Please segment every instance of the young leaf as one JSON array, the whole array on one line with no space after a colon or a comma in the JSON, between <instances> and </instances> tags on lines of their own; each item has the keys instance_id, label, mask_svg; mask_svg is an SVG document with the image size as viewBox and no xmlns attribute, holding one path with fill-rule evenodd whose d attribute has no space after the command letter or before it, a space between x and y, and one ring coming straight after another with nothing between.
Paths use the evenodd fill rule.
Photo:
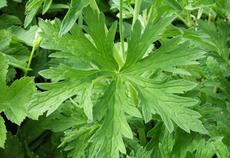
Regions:
<instances>
[{"instance_id":1,"label":"young leaf","mask_svg":"<svg viewBox=\"0 0 230 158\"><path fill-rule=\"evenodd\" d=\"M67 33L73 26L79 16L84 8L89 5L90 0L71 0L70 8L69 9L65 17L62 22L60 30L60 35L63 35Z\"/></svg>"}]
</instances>

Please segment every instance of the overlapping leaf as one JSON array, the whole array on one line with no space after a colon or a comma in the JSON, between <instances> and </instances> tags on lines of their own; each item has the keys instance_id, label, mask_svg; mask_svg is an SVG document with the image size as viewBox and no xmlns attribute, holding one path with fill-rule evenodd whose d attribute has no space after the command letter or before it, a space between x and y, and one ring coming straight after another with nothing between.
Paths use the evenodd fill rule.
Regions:
<instances>
[{"instance_id":1,"label":"overlapping leaf","mask_svg":"<svg viewBox=\"0 0 230 158\"><path fill-rule=\"evenodd\" d=\"M15 80L10 86L8 86L7 79L8 68L9 68L11 64L13 66L18 64L12 64L14 63L20 63L19 65L22 63L24 66L24 62L20 61L21 62L17 62L16 55L19 60L21 57L21 61L24 58L22 54L15 54L15 52L18 53L15 48L11 45L10 46L11 40L11 36L7 36L9 37L4 39L5 34L9 33L7 32L3 32L1 39L2 40L1 47L1 51L4 51L4 53L0 52L0 66L1 70L0 75L0 112L3 112L10 121L19 125L20 125L23 120L29 115L28 111L28 107L33 96L36 90L34 82L34 79L30 77L24 77L19 80ZM1 147L5 146L4 145L4 142L6 138L6 132L4 122L4 121L1 117L1 129L2 129L0 138L2 142L1 143Z\"/></svg>"},{"instance_id":2,"label":"overlapping leaf","mask_svg":"<svg viewBox=\"0 0 230 158\"><path fill-rule=\"evenodd\" d=\"M0 105L0 109L2 112L3 110L6 115L8 119L17 124L19 124L24 120L27 115L28 117L28 106L36 89L34 83L33 78L27 77L25 77L19 80L16 80L12 85L8 87L6 84L6 77L8 65L8 63L4 56L0 55L1 61L2 62L0 65L2 65L1 81L0 86L1 86Z\"/></svg>"}]
</instances>

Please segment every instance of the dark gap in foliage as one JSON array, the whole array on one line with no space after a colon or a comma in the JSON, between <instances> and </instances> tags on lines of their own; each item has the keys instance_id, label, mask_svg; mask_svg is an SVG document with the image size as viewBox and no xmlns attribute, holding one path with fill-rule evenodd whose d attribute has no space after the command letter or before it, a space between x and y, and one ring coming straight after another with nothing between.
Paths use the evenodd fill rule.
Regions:
<instances>
[{"instance_id":1,"label":"dark gap in foliage","mask_svg":"<svg viewBox=\"0 0 230 158\"><path fill-rule=\"evenodd\" d=\"M115 35L115 42L119 42L120 40L119 39L120 35L118 31L117 31Z\"/></svg>"},{"instance_id":2,"label":"dark gap in foliage","mask_svg":"<svg viewBox=\"0 0 230 158\"><path fill-rule=\"evenodd\" d=\"M30 143L29 145L33 151L39 150L37 149L43 144L49 140L49 138L52 134L52 132L48 130L44 131L41 135L31 142Z\"/></svg>"},{"instance_id":3,"label":"dark gap in foliage","mask_svg":"<svg viewBox=\"0 0 230 158\"><path fill-rule=\"evenodd\" d=\"M73 95L71 98L73 99L77 97L77 95Z\"/></svg>"},{"instance_id":4,"label":"dark gap in foliage","mask_svg":"<svg viewBox=\"0 0 230 158\"><path fill-rule=\"evenodd\" d=\"M15 79L20 79L23 75L24 77L24 73L21 69L15 68L16 74L15 75Z\"/></svg>"},{"instance_id":5,"label":"dark gap in foliage","mask_svg":"<svg viewBox=\"0 0 230 158\"><path fill-rule=\"evenodd\" d=\"M146 125L146 128L147 132L153 128L154 126L155 128L155 122L153 120L149 121Z\"/></svg>"},{"instance_id":6,"label":"dark gap in foliage","mask_svg":"<svg viewBox=\"0 0 230 158\"><path fill-rule=\"evenodd\" d=\"M107 19L107 20L112 21L118 20L117 15L116 17L117 11L116 13L112 12L105 12L104 14Z\"/></svg>"},{"instance_id":7,"label":"dark gap in foliage","mask_svg":"<svg viewBox=\"0 0 230 158\"><path fill-rule=\"evenodd\" d=\"M57 18L61 20L63 19L66 14L67 11L61 11L60 13L60 11L56 13L48 13L44 15L40 14L39 14L36 16L38 20L40 18L46 20L44 19L55 20L53 19Z\"/></svg>"},{"instance_id":8,"label":"dark gap in foliage","mask_svg":"<svg viewBox=\"0 0 230 158\"><path fill-rule=\"evenodd\" d=\"M218 87L216 90L217 95L218 94L222 93L222 90Z\"/></svg>"},{"instance_id":9,"label":"dark gap in foliage","mask_svg":"<svg viewBox=\"0 0 230 158\"><path fill-rule=\"evenodd\" d=\"M25 3L27 2L23 1L21 2L23 3L19 3L12 0L11 0L7 1L7 3L8 7L3 7L5 8L1 9L1 11L8 14L8 15L12 15L17 16L23 23L25 16L25 15L23 11L25 11Z\"/></svg>"},{"instance_id":10,"label":"dark gap in foliage","mask_svg":"<svg viewBox=\"0 0 230 158\"><path fill-rule=\"evenodd\" d=\"M60 136L63 136L59 134L56 134L50 131L46 131L45 135L43 135L40 139L44 140L42 141L37 140L39 141L37 142L41 142L36 145L38 145L37 148L34 149L33 152L40 157L49 158L55 158L60 156L61 155L59 154L64 155L61 157L66 157L64 153L57 149L59 144L60 144ZM59 156L57 156L58 154Z\"/></svg>"},{"instance_id":11,"label":"dark gap in foliage","mask_svg":"<svg viewBox=\"0 0 230 158\"><path fill-rule=\"evenodd\" d=\"M218 158L216 154L212 157L214 158Z\"/></svg>"},{"instance_id":12,"label":"dark gap in foliage","mask_svg":"<svg viewBox=\"0 0 230 158\"><path fill-rule=\"evenodd\" d=\"M226 80L230 82L230 76L224 78L226 79Z\"/></svg>"},{"instance_id":13,"label":"dark gap in foliage","mask_svg":"<svg viewBox=\"0 0 230 158\"><path fill-rule=\"evenodd\" d=\"M202 82L204 78L200 77L195 80L201 83Z\"/></svg>"},{"instance_id":14,"label":"dark gap in foliage","mask_svg":"<svg viewBox=\"0 0 230 158\"><path fill-rule=\"evenodd\" d=\"M51 12L49 9L48 12L43 15L41 13L36 15L37 19L38 17L43 19L47 19L54 20L56 18L60 19L61 20L64 18L68 10L69 9L56 9ZM66 4L66 2L66 1L59 0L55 0L54 2L53 0L53 4ZM64 1L65 3L63 3Z\"/></svg>"},{"instance_id":15,"label":"dark gap in foliage","mask_svg":"<svg viewBox=\"0 0 230 158\"><path fill-rule=\"evenodd\" d=\"M2 111L1 115L3 118L4 119L7 131L9 131L14 135L17 133L18 125L14 123L13 123L9 120L8 120L6 116Z\"/></svg>"},{"instance_id":16,"label":"dark gap in foliage","mask_svg":"<svg viewBox=\"0 0 230 158\"><path fill-rule=\"evenodd\" d=\"M38 49L40 50L36 51L36 54L33 59L30 68L31 66L32 71L30 71L28 75L31 76L35 76L36 78L39 77L39 71L46 69L50 68L49 67L49 61L52 60L48 57L51 53L51 52L43 50L44 49Z\"/></svg>"},{"instance_id":17,"label":"dark gap in foliage","mask_svg":"<svg viewBox=\"0 0 230 158\"><path fill-rule=\"evenodd\" d=\"M73 99L74 99L78 97L77 95L74 95L70 98ZM79 102L75 101L75 103L79 105ZM64 114L63 113L63 115L64 115Z\"/></svg>"},{"instance_id":18,"label":"dark gap in foliage","mask_svg":"<svg viewBox=\"0 0 230 158\"><path fill-rule=\"evenodd\" d=\"M132 23L132 18L127 18L129 19L124 19L124 21L130 24Z\"/></svg>"},{"instance_id":19,"label":"dark gap in foliage","mask_svg":"<svg viewBox=\"0 0 230 158\"><path fill-rule=\"evenodd\" d=\"M156 124L155 123L153 120L149 121L145 126L145 130L146 132L145 133L147 142L149 142L152 138L147 136L148 132L155 127Z\"/></svg>"},{"instance_id":20,"label":"dark gap in foliage","mask_svg":"<svg viewBox=\"0 0 230 158\"><path fill-rule=\"evenodd\" d=\"M154 45L156 49L159 49L161 46L162 45L160 41L158 39L155 43L154 41Z\"/></svg>"},{"instance_id":21,"label":"dark gap in foliage","mask_svg":"<svg viewBox=\"0 0 230 158\"><path fill-rule=\"evenodd\" d=\"M172 23L172 25L179 27L185 27L186 26L183 21L179 20L180 19L175 19Z\"/></svg>"},{"instance_id":22,"label":"dark gap in foliage","mask_svg":"<svg viewBox=\"0 0 230 158\"><path fill-rule=\"evenodd\" d=\"M47 79L41 76L35 78L35 83L45 83L43 82L47 83L51 83L51 80L49 79Z\"/></svg>"},{"instance_id":23,"label":"dark gap in foliage","mask_svg":"<svg viewBox=\"0 0 230 158\"><path fill-rule=\"evenodd\" d=\"M205 20L207 20L209 18L207 14L202 14L202 17L201 15L200 19Z\"/></svg>"}]
</instances>

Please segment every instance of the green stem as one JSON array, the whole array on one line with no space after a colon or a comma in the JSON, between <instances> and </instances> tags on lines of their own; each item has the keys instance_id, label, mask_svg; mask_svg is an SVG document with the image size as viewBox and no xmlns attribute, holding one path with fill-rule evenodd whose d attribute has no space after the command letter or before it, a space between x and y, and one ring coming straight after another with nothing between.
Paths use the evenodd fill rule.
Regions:
<instances>
[{"instance_id":1,"label":"green stem","mask_svg":"<svg viewBox=\"0 0 230 158\"><path fill-rule=\"evenodd\" d=\"M147 139L146 141L145 129L143 128L139 128L138 131L139 136L140 144L144 146L145 144L146 146Z\"/></svg>"},{"instance_id":2,"label":"green stem","mask_svg":"<svg viewBox=\"0 0 230 158\"><path fill-rule=\"evenodd\" d=\"M210 23L212 19L212 16L210 12L209 11L208 18L208 23Z\"/></svg>"},{"instance_id":3,"label":"green stem","mask_svg":"<svg viewBox=\"0 0 230 158\"><path fill-rule=\"evenodd\" d=\"M120 10L119 17L120 15L119 20L119 27L120 31L119 29L120 35L121 46L122 52L123 57L124 55L124 44L123 29L123 0L120 0Z\"/></svg>"},{"instance_id":4,"label":"green stem","mask_svg":"<svg viewBox=\"0 0 230 158\"><path fill-rule=\"evenodd\" d=\"M32 60L33 57L36 50L36 46L34 45L30 54L30 55L27 65L25 73L25 76L27 76L28 72L29 71Z\"/></svg>"},{"instance_id":5,"label":"green stem","mask_svg":"<svg viewBox=\"0 0 230 158\"><path fill-rule=\"evenodd\" d=\"M90 0L90 6L99 13L100 13L99 7L98 6L96 0Z\"/></svg>"},{"instance_id":6,"label":"green stem","mask_svg":"<svg viewBox=\"0 0 230 158\"><path fill-rule=\"evenodd\" d=\"M177 17L188 27L190 27L190 25L183 17L178 14L177 13Z\"/></svg>"},{"instance_id":7,"label":"green stem","mask_svg":"<svg viewBox=\"0 0 230 158\"><path fill-rule=\"evenodd\" d=\"M191 27L193 22L192 23L191 17L190 13L191 15L191 13L188 9L186 13L187 15L187 23L188 27Z\"/></svg>"},{"instance_id":8,"label":"green stem","mask_svg":"<svg viewBox=\"0 0 230 158\"><path fill-rule=\"evenodd\" d=\"M83 26L83 17L82 13L79 15L78 24L79 25L81 30L82 30Z\"/></svg>"},{"instance_id":9,"label":"green stem","mask_svg":"<svg viewBox=\"0 0 230 158\"><path fill-rule=\"evenodd\" d=\"M147 14L147 21L145 22L149 23L150 19L151 19L154 7L154 5L152 5L148 13Z\"/></svg>"},{"instance_id":10,"label":"green stem","mask_svg":"<svg viewBox=\"0 0 230 158\"><path fill-rule=\"evenodd\" d=\"M32 60L33 57L35 52L39 47L42 39L37 33L35 36L35 38L32 49L32 51L31 51L29 59L27 65L25 73L25 77L26 75L27 77L28 71L30 71L30 67Z\"/></svg>"},{"instance_id":11,"label":"green stem","mask_svg":"<svg viewBox=\"0 0 230 158\"><path fill-rule=\"evenodd\" d=\"M142 0L135 0L135 5L133 18L132 25L132 29L135 23L138 18L139 13L141 5Z\"/></svg>"},{"instance_id":12,"label":"green stem","mask_svg":"<svg viewBox=\"0 0 230 158\"><path fill-rule=\"evenodd\" d=\"M203 13L203 8L199 8L198 11L197 15L197 19L198 21L201 17Z\"/></svg>"},{"instance_id":13,"label":"green stem","mask_svg":"<svg viewBox=\"0 0 230 158\"><path fill-rule=\"evenodd\" d=\"M53 4L50 6L50 10L64 9L69 9L69 6L65 4ZM48 11L49 11L49 10L48 9Z\"/></svg>"}]
</instances>

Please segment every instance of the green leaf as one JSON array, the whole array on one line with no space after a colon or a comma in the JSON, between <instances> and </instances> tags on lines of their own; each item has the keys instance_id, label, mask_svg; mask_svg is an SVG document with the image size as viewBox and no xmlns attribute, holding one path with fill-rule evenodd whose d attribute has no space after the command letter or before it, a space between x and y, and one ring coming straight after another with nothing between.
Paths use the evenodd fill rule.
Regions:
<instances>
[{"instance_id":1,"label":"green leaf","mask_svg":"<svg viewBox=\"0 0 230 158\"><path fill-rule=\"evenodd\" d=\"M165 70L169 70L171 68L175 68L181 66L190 65L194 65L199 64L196 59L200 59L205 57L204 54L207 53L198 48L194 47L190 47L190 43L188 41L183 43L181 43L179 38L177 39L170 40L164 44L162 47L153 52L148 56L138 62L134 65L124 70L130 73L137 73L150 70L154 72L155 71L159 69ZM174 46L177 45L177 47Z\"/></svg>"},{"instance_id":2,"label":"green leaf","mask_svg":"<svg viewBox=\"0 0 230 158\"><path fill-rule=\"evenodd\" d=\"M8 71L8 63L6 59L0 53L0 65L3 71L1 71L0 76L1 95L0 96L0 111L4 111L8 119L15 123L19 125L24 119L28 115L27 110L29 103L32 98L32 97L35 92L35 86L33 80L33 78L26 77L19 79L21 80L16 80L9 88L6 84L6 75Z\"/></svg>"},{"instance_id":3,"label":"green leaf","mask_svg":"<svg viewBox=\"0 0 230 158\"><path fill-rule=\"evenodd\" d=\"M66 136L67 135L69 134L68 129L72 128L73 127L84 126L87 122L87 118L85 114L84 113L83 109L79 108L81 107L76 107L71 101L67 101L61 105L55 112L51 114L46 118L41 121L43 122L39 122L44 129L48 129L53 131L54 132L62 132L67 130ZM63 142L61 146L65 144L63 140Z\"/></svg>"},{"instance_id":4,"label":"green leaf","mask_svg":"<svg viewBox=\"0 0 230 158\"><path fill-rule=\"evenodd\" d=\"M8 70L8 62L1 53L0 56L0 70L1 68L0 75L0 85L1 89L4 89L6 86L6 77Z\"/></svg>"},{"instance_id":5,"label":"green leaf","mask_svg":"<svg viewBox=\"0 0 230 158\"><path fill-rule=\"evenodd\" d=\"M151 156L152 150L146 150L145 148L141 147L140 147L137 151L136 155L132 157L127 157L130 158L151 158Z\"/></svg>"},{"instance_id":6,"label":"green leaf","mask_svg":"<svg viewBox=\"0 0 230 158\"><path fill-rule=\"evenodd\" d=\"M44 0L38 0L40 1L34 0L29 0L28 2L27 0L25 14L26 15L24 23L24 27L28 27L29 25L32 21L39 9L42 5L43 1Z\"/></svg>"},{"instance_id":7,"label":"green leaf","mask_svg":"<svg viewBox=\"0 0 230 158\"><path fill-rule=\"evenodd\" d=\"M83 93L83 94L82 97L83 95L82 101L83 99L82 107L83 105L84 111L85 113L88 118L88 121L91 122L93 121L93 105L91 97L92 94L93 84L92 84L88 86L87 87Z\"/></svg>"},{"instance_id":8,"label":"green leaf","mask_svg":"<svg viewBox=\"0 0 230 158\"><path fill-rule=\"evenodd\" d=\"M87 9L84 13L85 20L88 25L87 31L92 38L98 50L101 54L101 55L105 60L109 62L110 65L107 66L110 66L111 65L117 69L118 69L118 66L113 56L113 49L115 36L117 28L117 24L118 23L114 22L109 30L107 30L107 28L105 24L105 19L103 14L101 12L98 16L98 13L95 11L91 9Z\"/></svg>"},{"instance_id":9,"label":"green leaf","mask_svg":"<svg viewBox=\"0 0 230 158\"><path fill-rule=\"evenodd\" d=\"M52 57L64 58L68 58L69 64L70 64L72 60L74 62L70 65L77 65L78 69L82 63L86 64L87 66L86 68L92 67L92 64L94 64L100 68L108 69L107 62L102 60L101 56L97 55L101 53L98 50L94 45L84 34L79 26L75 25L71 34L67 34L62 36L61 38L58 33L58 32L60 25L60 21L58 20L54 20L56 21L48 22L40 21L39 25L43 31L40 35L44 38L41 44L42 47L48 49L61 50L60 54L55 53ZM74 45L71 43L75 43Z\"/></svg>"},{"instance_id":10,"label":"green leaf","mask_svg":"<svg viewBox=\"0 0 230 158\"><path fill-rule=\"evenodd\" d=\"M81 127L80 129L76 129L78 128L72 130L66 131L65 136L61 145L59 146L65 146L65 150L69 151L70 150L72 151L67 155L70 157L81 158L83 156L88 145L89 140L92 136L97 128L97 126L93 126L91 127ZM82 143L83 142L85 143Z\"/></svg>"},{"instance_id":11,"label":"green leaf","mask_svg":"<svg viewBox=\"0 0 230 158\"><path fill-rule=\"evenodd\" d=\"M0 3L0 8L2 8L6 6L7 6L7 1L5 0L1 0Z\"/></svg>"},{"instance_id":12,"label":"green leaf","mask_svg":"<svg viewBox=\"0 0 230 158\"><path fill-rule=\"evenodd\" d=\"M128 42L128 46L126 62L124 68L128 67L144 57L145 54L150 45L155 41L159 39L161 34L166 30L166 27L170 25L174 18L174 16L173 16L169 14L169 15L163 17L159 19L152 21L149 22L143 32L141 25L139 21L136 22L132 31L130 40Z\"/></svg>"},{"instance_id":13,"label":"green leaf","mask_svg":"<svg viewBox=\"0 0 230 158\"><path fill-rule=\"evenodd\" d=\"M193 106L198 105L199 101L186 93L191 91L198 85L194 82L185 80L181 74L192 75L187 70L190 65L198 65L200 59L205 57L205 52L197 47L191 42L180 37L160 38L164 32L174 19L172 14L150 14L150 19L142 25L140 21L136 22L130 38L127 43L128 47L126 59L124 66L120 69L114 57L114 48L116 44L115 34L117 30L116 23L112 24L110 29L107 28L104 15L86 7L83 12L84 27L74 24L70 31L59 37L59 29L62 23L57 19L50 21L46 21L40 20L39 25L42 39L41 48L55 51L50 56L52 65L49 69L41 71L40 75L47 79L50 79L51 83L42 83L37 85L44 91L38 93L33 99L29 110L34 119L46 112L49 118L56 113L62 105L66 105L71 102L73 106L80 108L87 121L81 124L74 125L70 120L66 126L60 125L58 130L64 129L66 132L62 146L68 151L69 157L73 156L78 157L86 156L100 158L108 157L117 158L122 155L126 155L129 150L129 146L123 141L135 139L139 136L136 132L140 126L145 130L145 123L152 121L161 124L161 119L168 131L160 146L155 143L154 149L161 149L162 155L167 148L169 153L172 149L174 138L171 134L177 131L177 126L188 133L196 132L202 134L208 134L200 119L202 115L193 109ZM160 48L153 48L153 44L157 39L161 44ZM152 156L150 151L141 150L140 153L145 153ZM158 150L154 155L161 155ZM138 150L134 150L133 157ZM166 142L169 137L171 142ZM54 120L59 118L54 117ZM133 123L140 123L137 125Z\"/></svg>"},{"instance_id":14,"label":"green leaf","mask_svg":"<svg viewBox=\"0 0 230 158\"><path fill-rule=\"evenodd\" d=\"M130 78L131 83L136 87L140 100L140 102L145 121L146 123L152 119L152 114L158 114L160 115L168 130L171 132L174 130L173 122L177 124L181 128L190 134L190 130L204 134L207 134L207 130L203 127L202 122L198 119L202 116L199 113L188 108L198 104L197 100L176 95L174 94L183 93L189 90L193 89L196 85L188 81L178 80L169 81L164 83L162 82L152 82Z\"/></svg>"},{"instance_id":15,"label":"green leaf","mask_svg":"<svg viewBox=\"0 0 230 158\"><path fill-rule=\"evenodd\" d=\"M6 135L7 131L5 126L5 122L3 118L1 116L0 119L0 148L4 148L4 146L6 139Z\"/></svg>"},{"instance_id":16,"label":"green leaf","mask_svg":"<svg viewBox=\"0 0 230 158\"><path fill-rule=\"evenodd\" d=\"M0 41L1 43L0 48L1 54L8 62L8 64L14 67L21 68L19 69L25 70L26 68L26 61L28 60L29 54L28 48L26 47L21 43L14 38L13 34L6 30L1 30Z\"/></svg>"},{"instance_id":17,"label":"green leaf","mask_svg":"<svg viewBox=\"0 0 230 158\"><path fill-rule=\"evenodd\" d=\"M57 85L53 85L51 90L50 88L49 91L38 93L34 98L31 104L30 105L29 111L30 113L32 118L37 119L39 118L37 117L47 111L47 116L54 112L63 102L71 97L84 88L85 85L78 81L74 83L68 82Z\"/></svg>"},{"instance_id":18,"label":"green leaf","mask_svg":"<svg viewBox=\"0 0 230 158\"><path fill-rule=\"evenodd\" d=\"M42 10L42 14L45 14L47 12L51 5L53 0L44 0L43 9Z\"/></svg>"},{"instance_id":19,"label":"green leaf","mask_svg":"<svg viewBox=\"0 0 230 158\"><path fill-rule=\"evenodd\" d=\"M69 9L65 17L62 22L60 30L60 35L64 35L65 34L71 29L81 13L84 8L89 5L89 0L71 0L70 8Z\"/></svg>"},{"instance_id":20,"label":"green leaf","mask_svg":"<svg viewBox=\"0 0 230 158\"><path fill-rule=\"evenodd\" d=\"M114 81L109 85L108 90L104 92L103 102L100 102L100 107L98 108L99 110L102 106L105 107L105 113L101 114L105 117L104 118L101 125L94 123L94 126L89 126L85 125L78 129L72 129L67 131L62 143L61 146L66 145L65 150L71 150L69 156L79 157L79 158L83 155L86 148L89 148L89 152L90 156L95 157L108 157L108 155L115 158L119 156L119 151L126 154L126 151L123 140L123 136L131 139L133 137L132 132L127 122L124 111L122 107L122 100L120 93L124 89L120 89L123 85L121 80L116 81L118 82ZM80 143L82 142L88 142L86 143ZM125 103L123 106L126 106ZM106 94L106 99L105 97Z\"/></svg>"},{"instance_id":21,"label":"green leaf","mask_svg":"<svg viewBox=\"0 0 230 158\"><path fill-rule=\"evenodd\" d=\"M5 149L0 149L0 157L6 158L4 157L9 157L16 158L14 157L21 158L25 157L25 152L23 146L18 137L13 135L9 133L7 135L7 140L5 144Z\"/></svg>"},{"instance_id":22,"label":"green leaf","mask_svg":"<svg viewBox=\"0 0 230 158\"><path fill-rule=\"evenodd\" d=\"M1 31L0 39L1 45L0 46L0 50L3 51L5 49L9 46L12 39L12 35L7 31L5 30L1 30L0 33Z\"/></svg>"},{"instance_id":23,"label":"green leaf","mask_svg":"<svg viewBox=\"0 0 230 158\"><path fill-rule=\"evenodd\" d=\"M28 27L29 25L32 21L39 10L43 5L42 14L45 14L48 10L50 7L52 3L52 0L38 0L40 1L34 0L29 0L29 2L28 0L26 4L25 8L26 6L25 15L26 15L24 23L24 27Z\"/></svg>"},{"instance_id":24,"label":"green leaf","mask_svg":"<svg viewBox=\"0 0 230 158\"><path fill-rule=\"evenodd\" d=\"M11 27L11 31L16 37L27 45L32 47L35 40L35 36L38 30L38 27L36 26L29 27L31 28L28 30L24 30L24 29L20 27L14 26L15 27Z\"/></svg>"},{"instance_id":25,"label":"green leaf","mask_svg":"<svg viewBox=\"0 0 230 158\"><path fill-rule=\"evenodd\" d=\"M172 153L175 142L174 136L170 133L169 133L167 129L163 129L164 131L161 137L161 139L159 143L159 149L162 157L167 158L172 157L171 154Z\"/></svg>"},{"instance_id":26,"label":"green leaf","mask_svg":"<svg viewBox=\"0 0 230 158\"><path fill-rule=\"evenodd\" d=\"M119 151L124 154L126 154L126 149L122 138L124 135L124 137L132 139L133 135L131 130L127 122L125 115L124 110L121 106L125 106L119 96L119 91L116 90L120 88L120 87L122 83L119 79L117 81L113 81L110 85L109 89L113 89L110 93L108 98L106 102L103 103L107 105L107 106L105 117L102 125L100 129L98 129L94 136L93 136L91 140L93 144L90 149L90 154L92 157L96 157L107 158L105 157L118 158L119 156Z\"/></svg>"},{"instance_id":27,"label":"green leaf","mask_svg":"<svg viewBox=\"0 0 230 158\"><path fill-rule=\"evenodd\" d=\"M0 16L0 27L1 29L5 29L13 25L21 25L22 23L20 19L16 16L10 15L6 15L4 14Z\"/></svg>"},{"instance_id":28,"label":"green leaf","mask_svg":"<svg viewBox=\"0 0 230 158\"><path fill-rule=\"evenodd\" d=\"M28 112L28 107L32 98L32 97L34 94L36 89L34 83L33 78L28 77L24 77L19 80L16 80L11 86L7 88L6 94L3 101L5 104L5 109L4 111L8 119L17 124L20 125L20 124L25 118L25 117L29 115Z\"/></svg>"},{"instance_id":29,"label":"green leaf","mask_svg":"<svg viewBox=\"0 0 230 158\"><path fill-rule=\"evenodd\" d=\"M165 0L169 5L171 7L176 10L181 11L182 9L181 4L180 6L180 2L179 4L176 0Z\"/></svg>"},{"instance_id":30,"label":"green leaf","mask_svg":"<svg viewBox=\"0 0 230 158\"><path fill-rule=\"evenodd\" d=\"M211 139L207 142L200 148L198 148L196 154L196 158L209 157L213 157L216 153L217 157L223 158L221 157L226 158L230 156L230 154L228 150L226 145L222 142L222 138L220 138L216 137L216 138Z\"/></svg>"},{"instance_id":31,"label":"green leaf","mask_svg":"<svg viewBox=\"0 0 230 158\"><path fill-rule=\"evenodd\" d=\"M170 153L173 154L169 157L178 158L176 157L186 158L187 156L192 154L193 157L198 158L205 158L203 157L211 158L216 155L218 157L225 158L229 157L229 152L226 145L223 142L221 137L214 137L205 139L205 138L195 133L189 134L182 132L184 131L178 130L175 136L175 144L172 152ZM166 146L168 145L166 144L162 144ZM183 139L186 137L188 139Z\"/></svg>"}]
</instances>

